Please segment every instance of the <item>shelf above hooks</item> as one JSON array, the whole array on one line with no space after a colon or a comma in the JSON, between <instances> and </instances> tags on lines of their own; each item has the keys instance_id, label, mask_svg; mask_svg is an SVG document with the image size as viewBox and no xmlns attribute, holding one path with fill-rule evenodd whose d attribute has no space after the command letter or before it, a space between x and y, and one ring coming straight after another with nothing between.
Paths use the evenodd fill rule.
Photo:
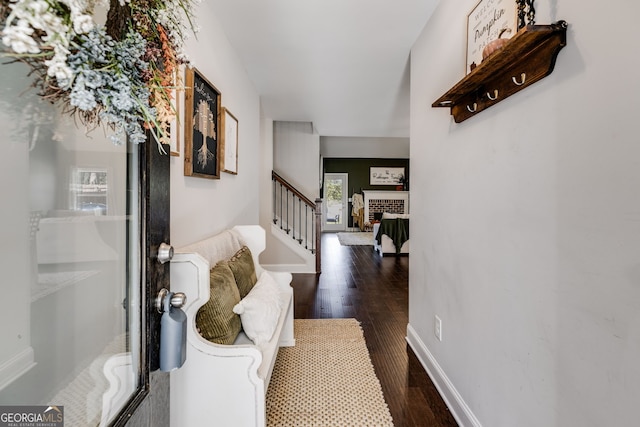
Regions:
<instances>
[{"instance_id":1,"label":"shelf above hooks","mask_svg":"<svg viewBox=\"0 0 640 427\"><path fill-rule=\"evenodd\" d=\"M459 123L473 116L549 75L553 71L558 53L566 44L566 32L568 25L564 20L550 25L531 25L523 27L503 48L486 59L448 91L432 104L432 107L445 107L450 108L455 122Z\"/></svg>"}]
</instances>

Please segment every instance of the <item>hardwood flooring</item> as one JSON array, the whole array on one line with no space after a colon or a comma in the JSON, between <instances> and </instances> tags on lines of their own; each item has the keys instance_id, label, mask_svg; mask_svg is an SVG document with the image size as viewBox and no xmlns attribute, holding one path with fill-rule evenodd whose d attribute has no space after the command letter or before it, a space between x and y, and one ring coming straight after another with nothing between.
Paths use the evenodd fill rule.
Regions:
<instances>
[{"instance_id":1,"label":"hardwood flooring","mask_svg":"<svg viewBox=\"0 0 640 427\"><path fill-rule=\"evenodd\" d=\"M382 257L375 253L372 246L341 246L335 233L324 233L322 237L322 271L321 275L309 274L293 274L295 309L294 318L357 318L361 323L373 364L396 427L449 427L457 424L422 366L405 340L408 321L408 257Z\"/></svg>"}]
</instances>

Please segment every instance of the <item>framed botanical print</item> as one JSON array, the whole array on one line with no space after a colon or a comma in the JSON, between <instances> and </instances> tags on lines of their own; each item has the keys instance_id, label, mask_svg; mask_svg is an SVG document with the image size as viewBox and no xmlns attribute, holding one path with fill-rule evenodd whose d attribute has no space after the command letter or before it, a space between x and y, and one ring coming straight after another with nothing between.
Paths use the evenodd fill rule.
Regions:
<instances>
[{"instance_id":1,"label":"framed botanical print","mask_svg":"<svg viewBox=\"0 0 640 427\"><path fill-rule=\"evenodd\" d=\"M185 90L184 165L184 175L214 179L219 179L221 167L220 118L221 108L221 93L195 68L189 68L186 72Z\"/></svg>"}]
</instances>

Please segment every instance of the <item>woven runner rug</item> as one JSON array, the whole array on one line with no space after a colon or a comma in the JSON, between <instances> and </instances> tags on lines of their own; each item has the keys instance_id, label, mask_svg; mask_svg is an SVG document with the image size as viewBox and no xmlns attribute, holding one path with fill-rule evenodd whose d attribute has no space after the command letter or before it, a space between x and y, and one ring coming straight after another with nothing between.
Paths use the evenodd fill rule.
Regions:
<instances>
[{"instance_id":1,"label":"woven runner rug","mask_svg":"<svg viewBox=\"0 0 640 427\"><path fill-rule=\"evenodd\" d=\"M280 347L268 389L266 401L268 427L284 426L351 427L372 427L393 426L393 422L370 358L359 322L355 319L294 319L294 330L296 341L295 347Z\"/></svg>"},{"instance_id":2,"label":"woven runner rug","mask_svg":"<svg viewBox=\"0 0 640 427\"><path fill-rule=\"evenodd\" d=\"M336 234L341 245L345 246L364 245L368 245L373 246L373 232L341 232Z\"/></svg>"}]
</instances>

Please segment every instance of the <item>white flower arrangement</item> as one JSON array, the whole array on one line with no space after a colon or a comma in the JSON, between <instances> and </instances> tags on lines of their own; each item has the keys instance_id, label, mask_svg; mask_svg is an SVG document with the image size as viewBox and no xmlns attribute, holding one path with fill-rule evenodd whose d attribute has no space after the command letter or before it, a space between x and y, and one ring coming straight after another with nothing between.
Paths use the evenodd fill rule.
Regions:
<instances>
[{"instance_id":1,"label":"white flower arrangement","mask_svg":"<svg viewBox=\"0 0 640 427\"><path fill-rule=\"evenodd\" d=\"M189 27L182 20L186 19L193 30L191 2L184 0L112 0L110 4L106 0L3 0L0 6L0 19L3 50L2 55L24 62L35 71L34 86L39 88L41 96L53 102L62 102L66 112L77 113L85 124L97 126L104 122L112 131L111 138L114 143L121 143L126 135L134 144L146 141L145 129L149 129L159 144L167 142L169 125L174 116L171 93L176 84L175 73L179 64L188 62L182 47ZM94 9L98 6L110 7L106 27L98 26L93 18Z\"/></svg>"}]
</instances>

